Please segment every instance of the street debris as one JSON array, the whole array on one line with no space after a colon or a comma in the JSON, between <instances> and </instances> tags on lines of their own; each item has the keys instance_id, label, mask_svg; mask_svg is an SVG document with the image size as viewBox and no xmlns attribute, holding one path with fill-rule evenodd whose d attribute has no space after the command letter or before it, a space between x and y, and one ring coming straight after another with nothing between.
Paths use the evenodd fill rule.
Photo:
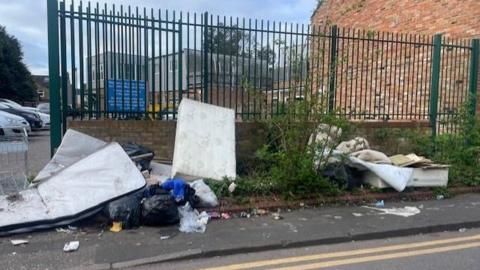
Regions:
<instances>
[{"instance_id":1,"label":"street debris","mask_svg":"<svg viewBox=\"0 0 480 270\"><path fill-rule=\"evenodd\" d=\"M57 227L56 232L61 233L71 234L73 231L69 229L59 228L58 229Z\"/></svg>"},{"instance_id":2,"label":"street debris","mask_svg":"<svg viewBox=\"0 0 480 270\"><path fill-rule=\"evenodd\" d=\"M191 183L190 185L195 191L195 195L198 196L199 200L198 205L200 207L207 207L209 208L218 206L218 200L216 195L215 194L208 185L206 185L202 178Z\"/></svg>"},{"instance_id":3,"label":"street debris","mask_svg":"<svg viewBox=\"0 0 480 270\"><path fill-rule=\"evenodd\" d=\"M419 214L421 211L416 207L404 206L406 207L400 208L378 208L366 206L362 206L365 208L374 210L382 212L381 214L386 214L407 217L413 216Z\"/></svg>"},{"instance_id":4,"label":"street debris","mask_svg":"<svg viewBox=\"0 0 480 270\"><path fill-rule=\"evenodd\" d=\"M50 161L37 175L33 181L33 183L37 183L50 177L75 163L96 152L107 145L106 142L95 138L72 129L69 129L64 135L61 143Z\"/></svg>"},{"instance_id":5,"label":"street debris","mask_svg":"<svg viewBox=\"0 0 480 270\"><path fill-rule=\"evenodd\" d=\"M436 198L436 200L442 200L446 197L443 195L437 195Z\"/></svg>"},{"instance_id":6,"label":"street debris","mask_svg":"<svg viewBox=\"0 0 480 270\"><path fill-rule=\"evenodd\" d=\"M466 232L467 229L465 228L461 228L458 230L461 234L462 233Z\"/></svg>"},{"instance_id":7,"label":"street debris","mask_svg":"<svg viewBox=\"0 0 480 270\"><path fill-rule=\"evenodd\" d=\"M110 232L118 233L118 232L122 231L122 222L117 222L114 221L113 220L112 225L109 230L110 230Z\"/></svg>"},{"instance_id":8,"label":"street debris","mask_svg":"<svg viewBox=\"0 0 480 270\"><path fill-rule=\"evenodd\" d=\"M232 182L228 187L228 191L231 193L233 193L235 190L237 186L235 183L236 182Z\"/></svg>"},{"instance_id":9,"label":"street debris","mask_svg":"<svg viewBox=\"0 0 480 270\"><path fill-rule=\"evenodd\" d=\"M150 226L157 226L177 224L180 220L178 208L177 204L170 193L158 186L152 186L147 189L145 193L147 193L146 197L142 203L142 218L143 224Z\"/></svg>"},{"instance_id":10,"label":"street debris","mask_svg":"<svg viewBox=\"0 0 480 270\"><path fill-rule=\"evenodd\" d=\"M172 168L172 177L185 175L200 178L208 178L221 181L225 178L231 179L235 179L236 175L235 134L235 111L231 109L216 106L184 98L179 105Z\"/></svg>"},{"instance_id":11,"label":"street debris","mask_svg":"<svg viewBox=\"0 0 480 270\"><path fill-rule=\"evenodd\" d=\"M278 213L273 213L272 215L275 220L280 220L284 218Z\"/></svg>"},{"instance_id":12,"label":"street debris","mask_svg":"<svg viewBox=\"0 0 480 270\"><path fill-rule=\"evenodd\" d=\"M135 143L130 142L121 145L124 150L134 162L137 167L142 172L147 171L150 169L150 165L152 160L154 156L154 152L142 146Z\"/></svg>"},{"instance_id":13,"label":"street debris","mask_svg":"<svg viewBox=\"0 0 480 270\"><path fill-rule=\"evenodd\" d=\"M251 214L244 211L243 211L240 213L240 217L243 218L250 218L251 216Z\"/></svg>"},{"instance_id":14,"label":"street debris","mask_svg":"<svg viewBox=\"0 0 480 270\"><path fill-rule=\"evenodd\" d=\"M24 239L13 239L15 240L10 240L11 244L15 246L20 245L24 245L29 243L29 241Z\"/></svg>"},{"instance_id":15,"label":"street debris","mask_svg":"<svg viewBox=\"0 0 480 270\"><path fill-rule=\"evenodd\" d=\"M375 207L384 207L385 203L384 204L384 200L380 200L375 203Z\"/></svg>"},{"instance_id":16,"label":"street debris","mask_svg":"<svg viewBox=\"0 0 480 270\"><path fill-rule=\"evenodd\" d=\"M357 137L351 140L341 142L335 147L336 142L334 134L337 129L327 125L321 124L311 136L309 140L309 144L314 141L325 144L326 148L316 154L314 165L317 170L323 165L322 170L323 176L349 189L360 187L364 182L376 188L393 188L401 193L406 187L445 187L448 183L448 165L435 164L430 160L412 153L407 155L396 155L389 157L381 152L370 149L370 145L366 139L361 137Z\"/></svg>"},{"instance_id":17,"label":"street debris","mask_svg":"<svg viewBox=\"0 0 480 270\"><path fill-rule=\"evenodd\" d=\"M63 251L66 252L72 252L78 250L79 246L79 241L71 241L67 243L64 246Z\"/></svg>"},{"instance_id":18,"label":"street debris","mask_svg":"<svg viewBox=\"0 0 480 270\"><path fill-rule=\"evenodd\" d=\"M170 238L170 236L166 235L164 236L160 236L160 240L166 240Z\"/></svg>"},{"instance_id":19,"label":"street debris","mask_svg":"<svg viewBox=\"0 0 480 270\"><path fill-rule=\"evenodd\" d=\"M230 214L226 213L222 213L221 216L222 219L230 219L231 218Z\"/></svg>"},{"instance_id":20,"label":"street debris","mask_svg":"<svg viewBox=\"0 0 480 270\"><path fill-rule=\"evenodd\" d=\"M126 196L120 198L109 203L105 206L104 211L109 218L113 223L119 223L120 225L119 229L130 229L135 228L141 225L141 203L143 196L143 189L133 193ZM120 230L116 229L116 233Z\"/></svg>"},{"instance_id":21,"label":"street debris","mask_svg":"<svg viewBox=\"0 0 480 270\"><path fill-rule=\"evenodd\" d=\"M197 209L193 209L188 203L183 206L178 207L180 218L180 232L191 233L195 232L204 233L206 229L206 226L209 220L208 214L204 211L200 214Z\"/></svg>"},{"instance_id":22,"label":"street debris","mask_svg":"<svg viewBox=\"0 0 480 270\"><path fill-rule=\"evenodd\" d=\"M219 213L215 211L208 211L207 214L209 215L210 219L220 219L221 217L220 213Z\"/></svg>"},{"instance_id":23,"label":"street debris","mask_svg":"<svg viewBox=\"0 0 480 270\"><path fill-rule=\"evenodd\" d=\"M0 196L0 208L5 209L0 220L0 235L25 232L52 227L62 226L85 218L97 213L110 201L141 189L145 186L145 179L118 143L110 143L97 151L73 163L63 162L70 165L65 168L55 167L55 173L27 189L19 192L25 200L11 204L4 196ZM65 162L69 157L67 149L62 149L62 158ZM76 134L80 141L71 143L77 145L83 141L83 135ZM66 148L71 148L69 144L61 143ZM87 149L90 145L82 145ZM66 137L72 138L72 134Z\"/></svg>"},{"instance_id":24,"label":"street debris","mask_svg":"<svg viewBox=\"0 0 480 270\"><path fill-rule=\"evenodd\" d=\"M356 217L360 217L365 216L361 213L354 213L356 212L352 213L352 215Z\"/></svg>"}]
</instances>

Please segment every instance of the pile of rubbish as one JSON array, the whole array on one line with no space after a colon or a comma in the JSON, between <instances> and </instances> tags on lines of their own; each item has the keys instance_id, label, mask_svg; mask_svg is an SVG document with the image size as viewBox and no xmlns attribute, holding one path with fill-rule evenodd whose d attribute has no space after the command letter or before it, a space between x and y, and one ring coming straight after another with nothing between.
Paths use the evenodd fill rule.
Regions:
<instances>
[{"instance_id":1,"label":"pile of rubbish","mask_svg":"<svg viewBox=\"0 0 480 270\"><path fill-rule=\"evenodd\" d=\"M446 187L448 183L448 173L449 165L436 164L430 160L412 153L407 155L398 154L390 157L381 152L370 149L370 145L365 138L359 137L336 144L336 139L340 137L342 133L341 129L337 127L321 124L309 140L309 144L314 142L324 146L322 150L316 153L315 165L318 169L322 169L324 175L333 181L340 183L349 188L358 187L365 183L376 188L392 188L401 193L407 187Z\"/></svg>"},{"instance_id":2,"label":"pile of rubbish","mask_svg":"<svg viewBox=\"0 0 480 270\"><path fill-rule=\"evenodd\" d=\"M233 110L184 99L179 106L173 163L169 165L154 162L154 152L142 146L133 143L121 144L114 142L108 143L71 129L66 132L60 145L50 162L41 170L28 188L17 193L0 197L0 235L6 235L65 226L101 213L110 219L111 225L110 230L114 232L143 225L156 226L178 224L181 232L204 232L210 217L205 211L199 212L197 208L214 207L218 205L217 197L202 179L207 178L220 181L224 179L234 180L236 176L235 141L235 115Z\"/></svg>"}]
</instances>

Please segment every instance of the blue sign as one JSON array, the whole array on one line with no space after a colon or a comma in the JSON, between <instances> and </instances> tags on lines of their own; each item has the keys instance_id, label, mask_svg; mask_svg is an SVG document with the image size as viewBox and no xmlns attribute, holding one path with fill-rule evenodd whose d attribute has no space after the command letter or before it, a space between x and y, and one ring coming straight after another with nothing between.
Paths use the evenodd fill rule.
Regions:
<instances>
[{"instance_id":1,"label":"blue sign","mask_svg":"<svg viewBox=\"0 0 480 270\"><path fill-rule=\"evenodd\" d=\"M107 97L107 110L110 112L146 112L146 82L143 80L108 80Z\"/></svg>"}]
</instances>

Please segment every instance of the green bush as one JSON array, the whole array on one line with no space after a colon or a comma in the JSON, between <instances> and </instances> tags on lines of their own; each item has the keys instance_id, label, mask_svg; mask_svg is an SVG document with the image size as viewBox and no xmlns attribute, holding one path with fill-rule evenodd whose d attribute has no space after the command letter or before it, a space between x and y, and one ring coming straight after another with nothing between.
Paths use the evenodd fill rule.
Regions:
<instances>
[{"instance_id":1,"label":"green bush","mask_svg":"<svg viewBox=\"0 0 480 270\"><path fill-rule=\"evenodd\" d=\"M480 168L479 164L480 158L480 120L472 116L469 112L467 106L464 106L456 117L444 124L455 128L454 132L448 133L442 133L433 138L429 135L424 133L416 132L410 134L409 139L414 146L416 153L423 155L432 160L438 163L451 165L449 172L449 186L464 185L476 186L480 184Z\"/></svg>"},{"instance_id":2,"label":"green bush","mask_svg":"<svg viewBox=\"0 0 480 270\"><path fill-rule=\"evenodd\" d=\"M288 197L296 197L309 196L315 194L333 194L339 192L340 187L337 183L331 182L322 176L322 167L315 166L315 162L320 157L319 153L328 153L323 159L324 162L328 157L329 151L335 146L326 141L322 143L309 143L310 136L316 133L319 124L326 124L331 128L335 126L341 128L347 134L350 126L349 122L333 113L327 113L325 103L321 97L316 97L303 100L296 100L283 105L283 114L274 117L265 121L268 131L268 143L258 150L256 156L259 162L257 169L254 173L257 181L269 183L284 195ZM320 165L324 164L320 158Z\"/></svg>"}]
</instances>

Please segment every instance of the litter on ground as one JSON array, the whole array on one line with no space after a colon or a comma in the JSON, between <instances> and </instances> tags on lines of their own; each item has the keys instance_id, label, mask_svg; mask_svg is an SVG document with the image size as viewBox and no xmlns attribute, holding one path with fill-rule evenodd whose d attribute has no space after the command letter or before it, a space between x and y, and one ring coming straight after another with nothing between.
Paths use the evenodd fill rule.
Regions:
<instances>
[{"instance_id":1,"label":"litter on ground","mask_svg":"<svg viewBox=\"0 0 480 270\"><path fill-rule=\"evenodd\" d=\"M401 208L379 208L366 206L362 206L365 208L375 210L381 212L381 214L396 215L396 216L409 217L419 214L422 211L416 207L412 207L408 206Z\"/></svg>"},{"instance_id":2,"label":"litter on ground","mask_svg":"<svg viewBox=\"0 0 480 270\"><path fill-rule=\"evenodd\" d=\"M71 241L67 243L64 246L63 251L66 252L72 252L78 250L79 246L79 241Z\"/></svg>"}]
</instances>

